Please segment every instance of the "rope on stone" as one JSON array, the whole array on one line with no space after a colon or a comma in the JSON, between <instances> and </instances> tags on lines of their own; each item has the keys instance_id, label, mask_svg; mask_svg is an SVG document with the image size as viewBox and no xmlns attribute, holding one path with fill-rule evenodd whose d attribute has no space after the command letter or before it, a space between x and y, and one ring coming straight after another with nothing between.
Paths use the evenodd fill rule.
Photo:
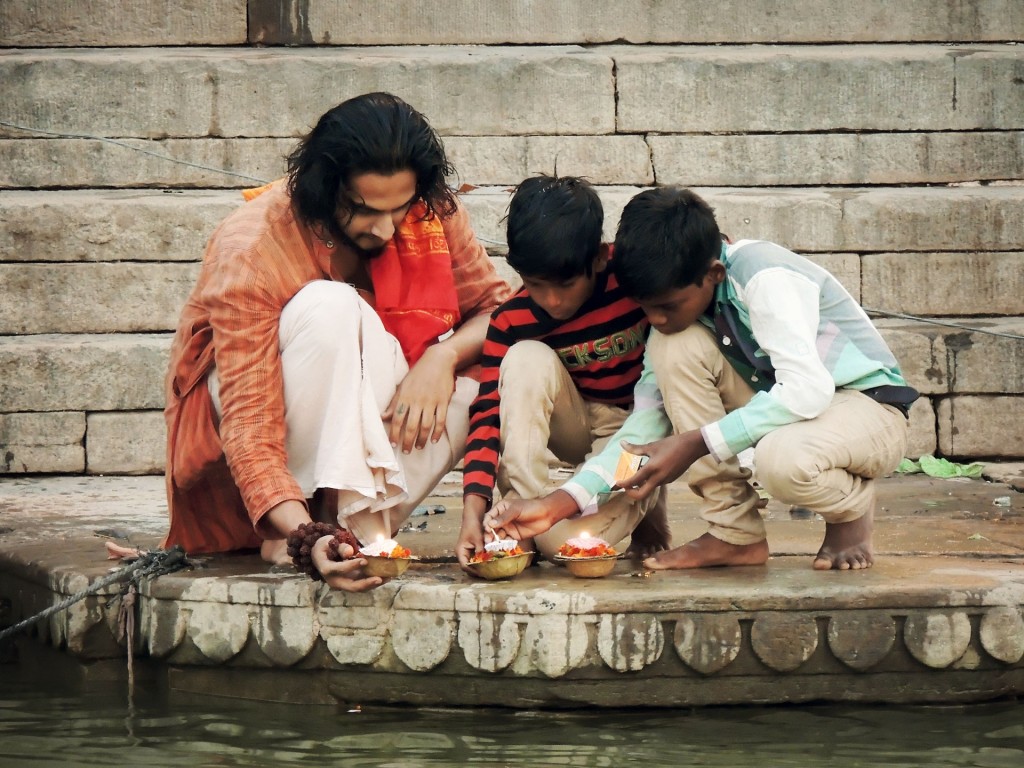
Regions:
<instances>
[{"instance_id":1,"label":"rope on stone","mask_svg":"<svg viewBox=\"0 0 1024 768\"><path fill-rule=\"evenodd\" d=\"M130 587L136 587L140 581L176 571L189 565L185 552L179 545L167 549L141 552L138 558L122 567L115 570L78 592L45 609L39 613L16 624L0 632L0 642L18 632L71 606L89 596L97 593L111 584L127 579Z\"/></svg>"}]
</instances>

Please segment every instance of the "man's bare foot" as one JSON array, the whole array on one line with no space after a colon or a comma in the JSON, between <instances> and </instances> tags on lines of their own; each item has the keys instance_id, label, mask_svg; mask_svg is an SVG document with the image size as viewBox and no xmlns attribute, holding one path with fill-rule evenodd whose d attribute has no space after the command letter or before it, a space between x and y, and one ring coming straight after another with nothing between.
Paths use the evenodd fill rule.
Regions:
<instances>
[{"instance_id":1,"label":"man's bare foot","mask_svg":"<svg viewBox=\"0 0 1024 768\"><path fill-rule=\"evenodd\" d=\"M658 503L641 520L633 532L626 552L627 556L641 561L671 547L671 533L664 507Z\"/></svg>"},{"instance_id":2,"label":"man's bare foot","mask_svg":"<svg viewBox=\"0 0 1024 768\"><path fill-rule=\"evenodd\" d=\"M291 565L292 561L287 552L287 541L284 539L265 539L261 545L261 556L264 561L276 565Z\"/></svg>"},{"instance_id":3,"label":"man's bare foot","mask_svg":"<svg viewBox=\"0 0 1024 768\"><path fill-rule=\"evenodd\" d=\"M844 523L826 523L826 531L822 545L813 563L814 570L857 570L869 568L873 565L872 533L873 529L873 513L869 512L857 520Z\"/></svg>"},{"instance_id":4,"label":"man's bare foot","mask_svg":"<svg viewBox=\"0 0 1024 768\"><path fill-rule=\"evenodd\" d=\"M707 533L681 546L645 559L642 564L651 570L672 569L687 569L707 567L728 566L763 565L769 558L769 548L766 540L746 545L736 545L728 543Z\"/></svg>"}]
</instances>

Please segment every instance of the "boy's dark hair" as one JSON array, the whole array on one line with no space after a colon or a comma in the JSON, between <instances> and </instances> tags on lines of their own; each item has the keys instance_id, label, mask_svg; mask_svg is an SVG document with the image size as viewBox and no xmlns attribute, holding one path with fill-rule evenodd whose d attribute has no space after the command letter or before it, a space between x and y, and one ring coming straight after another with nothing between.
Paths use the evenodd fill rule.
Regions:
<instances>
[{"instance_id":1,"label":"boy's dark hair","mask_svg":"<svg viewBox=\"0 0 1024 768\"><path fill-rule=\"evenodd\" d=\"M638 194L627 203L620 218L614 245L614 258L610 264L625 294L638 299L648 298L672 289L700 283L706 274L712 261L721 255L722 238L712 208L691 190L670 186L646 190Z\"/></svg>"},{"instance_id":2,"label":"boy's dark hair","mask_svg":"<svg viewBox=\"0 0 1024 768\"><path fill-rule=\"evenodd\" d=\"M289 190L298 216L308 227L323 229L335 238L341 237L346 214L352 210L353 204L346 191L353 177L366 173L389 175L410 169L416 177L416 195L427 205L428 215L450 216L456 209L455 195L444 178L453 172L440 139L423 116L401 99L388 93L378 92L361 95L343 102L322 115L317 124L288 157Z\"/></svg>"},{"instance_id":3,"label":"boy's dark hair","mask_svg":"<svg viewBox=\"0 0 1024 768\"><path fill-rule=\"evenodd\" d=\"M590 183L581 178L539 175L524 180L516 188L510 203L507 224L508 264L521 275L545 279L566 280L585 274L589 276L601 246L604 214L600 199Z\"/></svg>"}]
</instances>

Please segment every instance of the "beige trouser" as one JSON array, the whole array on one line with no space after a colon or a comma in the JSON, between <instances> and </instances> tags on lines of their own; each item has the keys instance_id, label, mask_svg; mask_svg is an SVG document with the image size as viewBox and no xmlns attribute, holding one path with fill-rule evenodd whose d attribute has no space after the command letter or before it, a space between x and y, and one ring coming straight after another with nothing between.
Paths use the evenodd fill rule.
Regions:
<instances>
[{"instance_id":1,"label":"beige trouser","mask_svg":"<svg viewBox=\"0 0 1024 768\"><path fill-rule=\"evenodd\" d=\"M496 480L503 497L533 499L545 495L549 484L549 451L558 459L576 465L602 449L630 412L620 407L584 400L558 356L550 347L538 341L521 341L510 347L501 364L499 376L501 457ZM639 503L619 492L611 494L595 514L563 520L535 539L535 547L546 556L552 556L566 540L585 531L614 545L632 532L650 509L663 502L664 490Z\"/></svg>"},{"instance_id":2,"label":"beige trouser","mask_svg":"<svg viewBox=\"0 0 1024 768\"><path fill-rule=\"evenodd\" d=\"M303 287L282 310L279 332L284 383L287 466L308 499L318 488L338 489L338 518L365 543L394 534L418 504L463 455L468 429L468 409L478 390L477 381L459 376L448 411L445 433L438 442L404 454L391 447L386 426L380 417L408 370L399 342L384 329L379 317L349 284L318 280ZM220 383L215 369L207 381L219 416L221 412L219 396Z\"/></svg>"},{"instance_id":3,"label":"beige trouser","mask_svg":"<svg viewBox=\"0 0 1024 768\"><path fill-rule=\"evenodd\" d=\"M819 417L782 426L762 438L756 445L754 463L757 480L774 499L816 511L829 523L850 522L873 510L875 503L875 479L894 469L905 453L909 428L903 413L852 390L837 390L828 408ZM647 345L667 412L676 434L699 428L748 403L754 392L723 356L711 331L697 323L680 333L664 335L652 330ZM692 465L683 478L703 501L701 516L709 523L711 535L738 546L765 540L765 527L757 508L758 495L750 483L751 473L734 458L719 463L708 455Z\"/></svg>"}]
</instances>

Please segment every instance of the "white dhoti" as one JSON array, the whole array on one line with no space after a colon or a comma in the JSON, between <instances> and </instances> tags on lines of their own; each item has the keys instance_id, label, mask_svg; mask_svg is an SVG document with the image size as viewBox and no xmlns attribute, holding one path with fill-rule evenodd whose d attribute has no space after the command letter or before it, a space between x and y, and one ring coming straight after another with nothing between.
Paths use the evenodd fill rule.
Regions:
<instances>
[{"instance_id":1,"label":"white dhoti","mask_svg":"<svg viewBox=\"0 0 1024 768\"><path fill-rule=\"evenodd\" d=\"M462 457L468 430L468 409L479 388L475 380L456 376L455 389L447 414L446 429L441 438L405 455L393 447L381 416L409 369L398 340L386 331L379 317L349 284L318 280L301 289L283 309L279 329L283 373L288 467L308 499L319 489L336 489L338 501L337 519L364 543L393 536L415 507ZM209 387L219 416L219 384L215 370L209 376Z\"/></svg>"}]
</instances>

